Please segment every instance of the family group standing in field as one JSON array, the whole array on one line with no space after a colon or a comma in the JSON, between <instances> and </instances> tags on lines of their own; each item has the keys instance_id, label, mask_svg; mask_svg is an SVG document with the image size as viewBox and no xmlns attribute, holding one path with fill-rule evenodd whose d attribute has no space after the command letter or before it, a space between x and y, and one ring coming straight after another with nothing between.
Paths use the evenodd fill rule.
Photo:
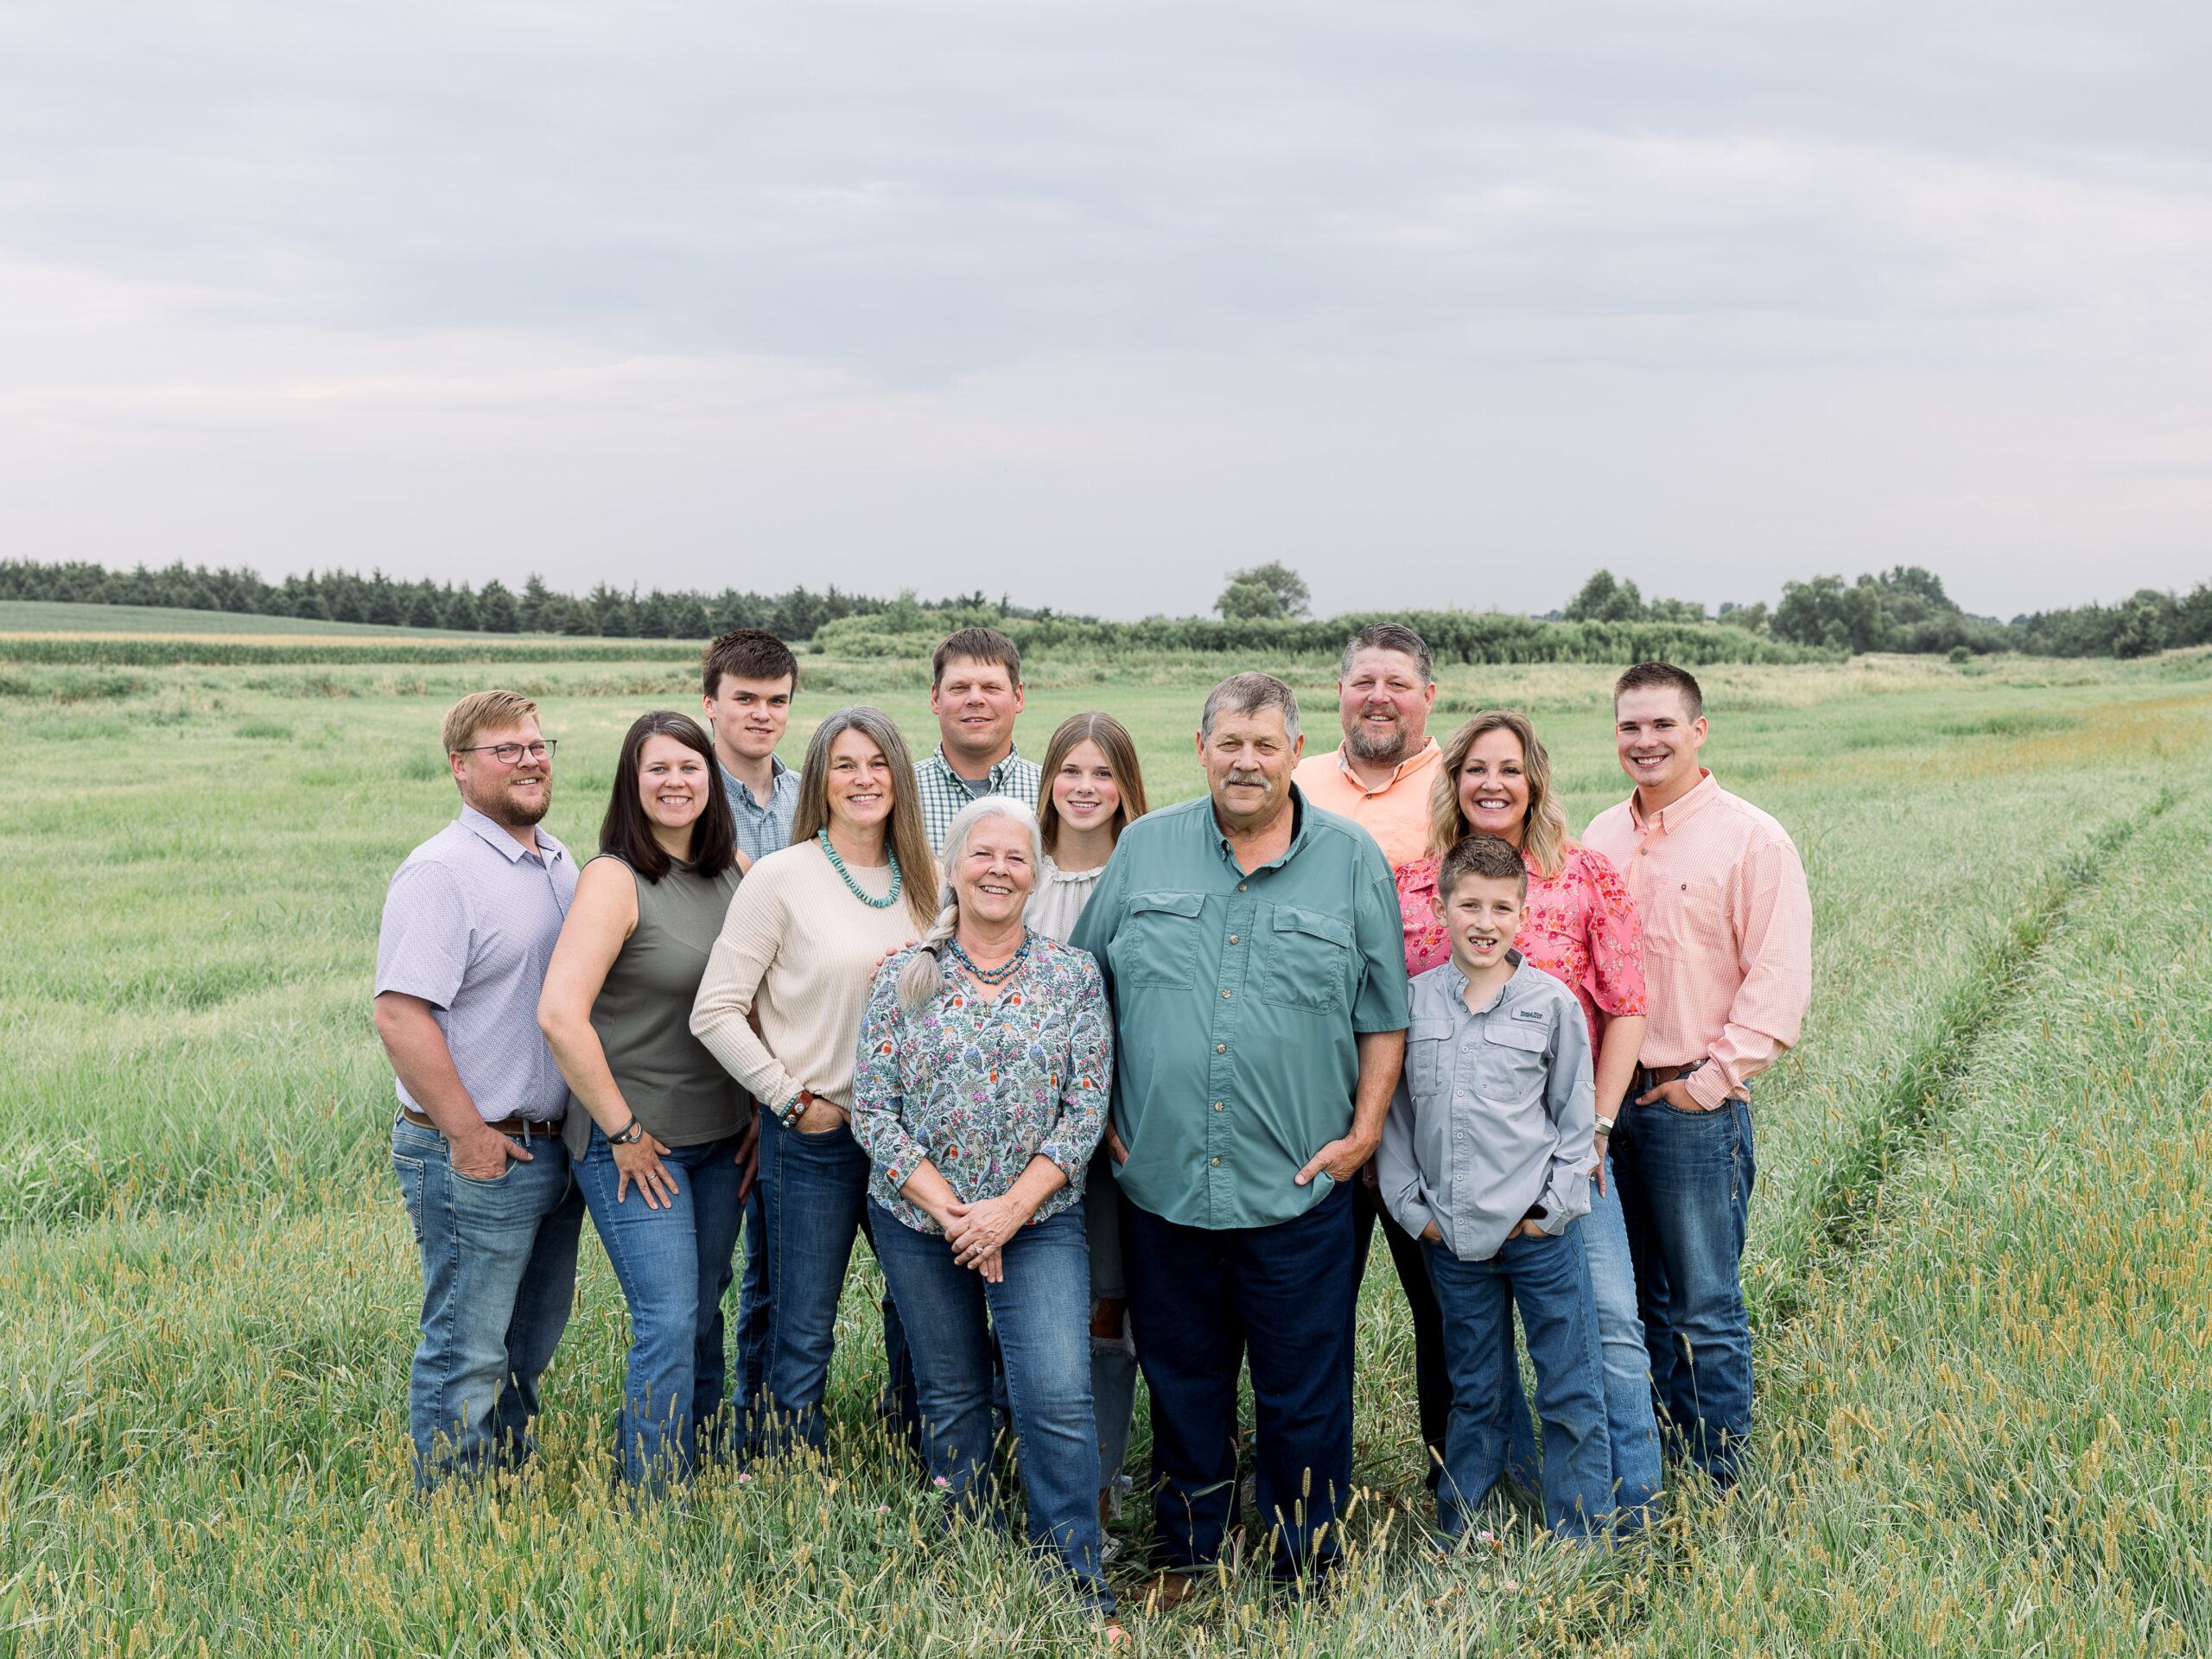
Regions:
<instances>
[{"instance_id":1,"label":"family group standing in field","mask_svg":"<svg viewBox=\"0 0 2212 1659\"><path fill-rule=\"evenodd\" d=\"M374 1018L398 1081L392 1159L422 1255L425 1296L408 1402L420 1483L526 1458L540 1378L569 1319L582 1218L590 1214L628 1303L632 1333L619 1433L620 1477L642 1496L682 1478L701 1460L822 1447L836 1313L856 1235L883 1268L884 1415L956 1509L994 1510L995 1444L1012 1428L1031 1537L1116 1635L1103 1529L1120 1502L1138 1370L1152 1404L1153 1605L1182 1601L1223 1551L1240 1500L1239 1374L1252 1383L1251 1491L1280 1580L1325 1576L1351 1486L1355 1301L1377 1223L1414 1316L1419 1416L1441 1533L1456 1539L1508 1472L1537 1492L1554 1535L1597 1544L1638 1525L1661 1491L1662 1451L1723 1486L1735 1481L1751 1425L1751 1351L1738 1274L1755 1169L1750 1084L1797 1036L1810 991L1810 902L1789 836L1700 766L1707 725L1693 676L1652 662L1619 676L1612 712L1629 796L1572 837L1534 726L1512 711L1480 713L1439 743L1430 652L1411 629L1386 623L1355 635L1341 663L1341 746L1308 758L1291 689L1268 674L1234 674L1207 696L1196 729L1207 793L1148 812L1135 742L1109 714L1077 714L1054 732L1040 768L1014 747L1023 691L1018 649L990 628L957 632L935 653L931 698L943 741L918 764L880 711L850 706L822 721L796 771L776 754L800 680L798 661L772 635L743 630L707 648L703 714L646 713L624 739L596 856L582 868L544 830L556 748L528 697L495 690L462 698L442 733L463 810L391 879L377 956ZM1512 1310L1531 1351L1541 1442L1522 1393ZM744 1236L733 1385L723 1313Z\"/></svg>"}]
</instances>

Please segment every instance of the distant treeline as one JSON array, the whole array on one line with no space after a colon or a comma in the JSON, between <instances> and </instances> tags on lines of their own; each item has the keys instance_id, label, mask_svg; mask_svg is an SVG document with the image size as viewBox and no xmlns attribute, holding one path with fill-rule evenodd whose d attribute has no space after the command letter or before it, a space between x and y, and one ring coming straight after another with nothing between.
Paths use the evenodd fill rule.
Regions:
<instances>
[{"instance_id":1,"label":"distant treeline","mask_svg":"<svg viewBox=\"0 0 2212 1659\"><path fill-rule=\"evenodd\" d=\"M410 628L624 639L702 639L735 627L756 626L846 656L904 654L917 637L971 619L1005 627L1029 649L1066 655L1130 649L1173 652L1326 653L1363 617L1306 618L1304 582L1278 565L1237 573L1213 617L1153 618L1125 624L988 599L980 593L931 602L796 587L782 594L620 589L603 582L582 596L558 593L533 574L516 591L497 579L477 587L336 571L305 574L273 584L250 569L183 565L113 572L94 563L0 560L0 598L180 607ZM2212 643L2212 583L2201 583L2184 596L2145 588L2113 607L2095 604L2014 616L2009 622L1964 613L1928 570L1900 566L1849 582L1835 575L1787 583L1778 606L1724 604L1711 616L1699 601L1643 598L1636 584L1600 569L1560 611L1541 619L1495 612L1427 612L1410 617L1446 661L1624 660L1662 655L1686 662L1784 661L1872 651L2139 657L2171 647Z\"/></svg>"}]
</instances>

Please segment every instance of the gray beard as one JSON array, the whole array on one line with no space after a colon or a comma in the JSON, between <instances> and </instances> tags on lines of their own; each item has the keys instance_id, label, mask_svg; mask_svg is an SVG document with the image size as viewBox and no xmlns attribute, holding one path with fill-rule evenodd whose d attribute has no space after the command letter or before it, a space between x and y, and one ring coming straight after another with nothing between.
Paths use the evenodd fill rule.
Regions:
<instances>
[{"instance_id":1,"label":"gray beard","mask_svg":"<svg viewBox=\"0 0 2212 1659\"><path fill-rule=\"evenodd\" d=\"M1387 744L1380 742L1361 729L1347 735L1347 747L1355 757L1371 765L1397 764L1403 757L1408 745L1402 727Z\"/></svg>"}]
</instances>

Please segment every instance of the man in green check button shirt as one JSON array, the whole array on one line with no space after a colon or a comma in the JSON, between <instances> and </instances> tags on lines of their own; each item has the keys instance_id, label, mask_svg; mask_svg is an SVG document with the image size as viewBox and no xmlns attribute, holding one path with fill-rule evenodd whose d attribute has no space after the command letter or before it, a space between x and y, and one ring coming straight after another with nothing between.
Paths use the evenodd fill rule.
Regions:
<instances>
[{"instance_id":1,"label":"man in green check button shirt","mask_svg":"<svg viewBox=\"0 0 2212 1659\"><path fill-rule=\"evenodd\" d=\"M1123 833L1071 939L1100 962L1116 1016L1116 1071L1109 1140L1122 1201L1129 1316L1152 1400L1160 1605L1184 1599L1219 1552L1236 1495L1238 1370L1249 1361L1256 1415L1255 1494L1279 1580L1319 1574L1335 1557L1334 1517L1350 1490L1355 1247L1351 1182L1376 1148L1402 1060L1408 1003L1401 918L1390 871L1372 837L1352 822L1310 805L1290 779L1303 747L1294 695L1274 677L1249 672L1225 680L1207 697L1197 740L1210 794L1137 819Z\"/></svg>"}]
</instances>

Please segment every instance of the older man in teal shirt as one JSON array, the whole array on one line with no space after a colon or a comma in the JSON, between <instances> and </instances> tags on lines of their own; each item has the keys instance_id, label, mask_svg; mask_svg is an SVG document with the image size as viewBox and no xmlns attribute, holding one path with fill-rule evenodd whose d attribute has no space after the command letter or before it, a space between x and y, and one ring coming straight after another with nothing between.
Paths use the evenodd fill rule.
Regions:
<instances>
[{"instance_id":1,"label":"older man in teal shirt","mask_svg":"<svg viewBox=\"0 0 2212 1659\"><path fill-rule=\"evenodd\" d=\"M1350 1184L1375 1149L1402 1065L1408 1006L1401 918L1390 869L1363 829L1308 804L1290 778L1302 747L1295 696L1273 676L1237 674L1208 696L1197 740L1209 796L1141 817L1125 830L1071 941L1098 959L1113 1001L1117 1034L1112 1128L1133 1332L1153 1401L1157 1547L1168 1570L1154 1588L1164 1604L1182 1600L1218 1554L1235 1492L1238 1370L1249 1360L1256 1409L1255 1487L1262 1526L1273 1530L1274 1573L1287 1580L1319 1573L1335 1556L1334 1518L1350 1488L1355 1245Z\"/></svg>"}]
</instances>

